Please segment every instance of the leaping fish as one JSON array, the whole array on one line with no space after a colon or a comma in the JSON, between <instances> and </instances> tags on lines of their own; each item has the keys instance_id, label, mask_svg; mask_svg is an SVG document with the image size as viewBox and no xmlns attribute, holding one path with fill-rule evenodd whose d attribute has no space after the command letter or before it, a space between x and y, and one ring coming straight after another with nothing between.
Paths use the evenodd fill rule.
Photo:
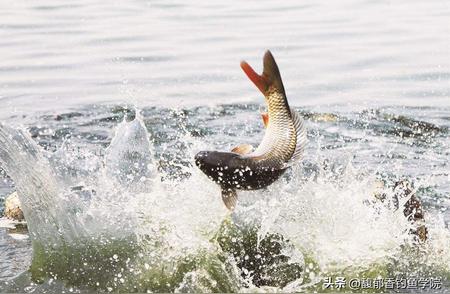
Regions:
<instances>
[{"instance_id":1,"label":"leaping fish","mask_svg":"<svg viewBox=\"0 0 450 294\"><path fill-rule=\"evenodd\" d=\"M265 96L268 112L262 114L263 120L266 127L265 134L259 146L255 149L250 145L245 144L236 147L230 152L208 151L202 151L196 154L195 163L210 179L219 184L222 190L222 200L228 209L233 210L237 202L237 190L255 190L267 187L277 180L286 170L290 166L301 159L306 143L306 129L302 118L295 110L290 108L287 99L278 67L271 52L267 50L263 59L263 73L259 76L246 61L242 61L240 65L247 76Z\"/></svg>"}]
</instances>

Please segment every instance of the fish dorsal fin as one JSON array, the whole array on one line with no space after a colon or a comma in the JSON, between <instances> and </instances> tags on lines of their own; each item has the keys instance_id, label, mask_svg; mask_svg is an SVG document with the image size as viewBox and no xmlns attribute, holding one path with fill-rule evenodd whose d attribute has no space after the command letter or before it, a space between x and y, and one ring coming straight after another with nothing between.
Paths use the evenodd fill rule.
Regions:
<instances>
[{"instance_id":1,"label":"fish dorsal fin","mask_svg":"<svg viewBox=\"0 0 450 294\"><path fill-rule=\"evenodd\" d=\"M222 188L222 199L227 209L232 210L236 207L237 199L237 194L235 189L226 189Z\"/></svg>"},{"instance_id":2,"label":"fish dorsal fin","mask_svg":"<svg viewBox=\"0 0 450 294\"><path fill-rule=\"evenodd\" d=\"M271 52L268 50L265 54L263 60L263 73L260 75L256 73L253 69L247 62L243 61L241 63L241 67L248 77L258 88L264 95L267 95L269 90L273 88L280 93L285 96L285 92L279 69Z\"/></svg>"},{"instance_id":3,"label":"fish dorsal fin","mask_svg":"<svg viewBox=\"0 0 450 294\"><path fill-rule=\"evenodd\" d=\"M305 124L302 118L298 113L298 112L291 108L291 115L293 123L295 129L296 139L296 144L295 149L290 160L287 162L287 166L290 166L294 164L299 161L302 157L306 146L307 140L307 131L305 125Z\"/></svg>"},{"instance_id":4,"label":"fish dorsal fin","mask_svg":"<svg viewBox=\"0 0 450 294\"><path fill-rule=\"evenodd\" d=\"M230 151L236 153L243 155L250 153L254 150L253 146L248 144L242 144L235 147Z\"/></svg>"},{"instance_id":5,"label":"fish dorsal fin","mask_svg":"<svg viewBox=\"0 0 450 294\"><path fill-rule=\"evenodd\" d=\"M267 112L262 112L261 114L263 122L265 128L267 128L269 121L269 116Z\"/></svg>"}]
</instances>

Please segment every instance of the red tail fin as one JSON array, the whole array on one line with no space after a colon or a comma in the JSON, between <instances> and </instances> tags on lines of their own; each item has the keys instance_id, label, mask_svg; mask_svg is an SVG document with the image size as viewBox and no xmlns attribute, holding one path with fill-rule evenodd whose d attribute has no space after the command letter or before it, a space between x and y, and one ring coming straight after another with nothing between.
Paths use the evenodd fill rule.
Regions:
<instances>
[{"instance_id":1,"label":"red tail fin","mask_svg":"<svg viewBox=\"0 0 450 294\"><path fill-rule=\"evenodd\" d=\"M241 63L241 67L248 77L257 87L264 95L270 86L275 86L281 93L285 94L284 88L279 70L273 56L270 51L266 51L263 60L263 64L264 66L262 75L257 74L247 62L243 61Z\"/></svg>"}]
</instances>

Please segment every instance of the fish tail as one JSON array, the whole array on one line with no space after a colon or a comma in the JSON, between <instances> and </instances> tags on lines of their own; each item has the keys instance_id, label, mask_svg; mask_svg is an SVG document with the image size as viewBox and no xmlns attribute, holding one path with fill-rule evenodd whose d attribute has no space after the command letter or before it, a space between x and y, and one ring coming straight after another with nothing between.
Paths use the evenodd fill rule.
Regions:
<instances>
[{"instance_id":1,"label":"fish tail","mask_svg":"<svg viewBox=\"0 0 450 294\"><path fill-rule=\"evenodd\" d=\"M247 62L243 61L241 63L241 67L248 77L265 96L266 96L271 89L276 89L280 93L285 95L285 92L280 73L279 69L271 52L268 50L265 54L263 60L263 73L260 75L256 73L253 69Z\"/></svg>"}]
</instances>

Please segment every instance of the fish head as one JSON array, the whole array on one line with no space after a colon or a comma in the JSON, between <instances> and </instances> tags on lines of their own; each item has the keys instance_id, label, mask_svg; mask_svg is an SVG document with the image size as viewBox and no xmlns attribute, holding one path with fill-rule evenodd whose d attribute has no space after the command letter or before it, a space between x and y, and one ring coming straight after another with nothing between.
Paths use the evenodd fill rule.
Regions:
<instances>
[{"instance_id":1,"label":"fish head","mask_svg":"<svg viewBox=\"0 0 450 294\"><path fill-rule=\"evenodd\" d=\"M197 153L195 157L195 163L199 169L215 182L218 183L222 183L224 180L224 174L227 174L227 170L228 171L235 168L235 166L239 166L242 159L241 155L236 153L230 152L206 151L202 151Z\"/></svg>"}]
</instances>

